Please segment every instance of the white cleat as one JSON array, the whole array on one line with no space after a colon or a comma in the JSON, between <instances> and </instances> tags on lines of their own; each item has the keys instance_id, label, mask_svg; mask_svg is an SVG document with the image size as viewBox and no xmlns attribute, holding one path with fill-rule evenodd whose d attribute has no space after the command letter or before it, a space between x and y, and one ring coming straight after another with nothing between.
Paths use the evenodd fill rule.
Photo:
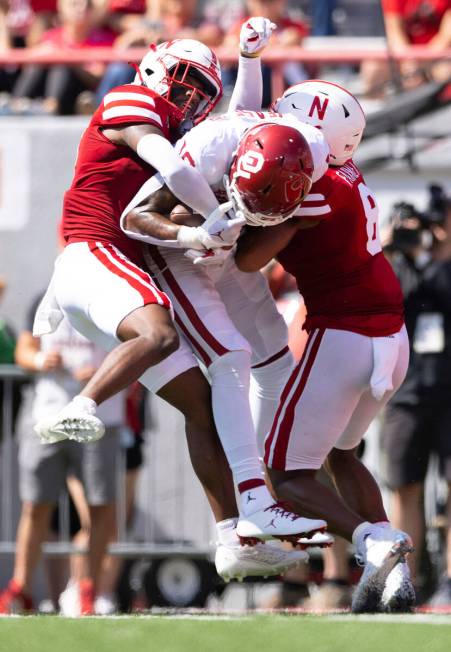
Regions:
<instances>
[{"instance_id":1,"label":"white cleat","mask_svg":"<svg viewBox=\"0 0 451 652\"><path fill-rule=\"evenodd\" d=\"M327 548L332 546L335 540L333 536L327 532L318 532L309 537L302 537L297 541L296 546L302 550L307 550L314 547L321 548Z\"/></svg>"},{"instance_id":2,"label":"white cleat","mask_svg":"<svg viewBox=\"0 0 451 652\"><path fill-rule=\"evenodd\" d=\"M388 579L397 565L404 564L407 554L413 551L412 543L409 535L403 532L384 527L373 526L368 534L363 538L358 546L356 557L358 561L364 565L363 573L353 595L351 610L355 613L372 613L386 611L382 602ZM397 570L395 577L399 576ZM387 591L391 588L387 585ZM385 598L388 600L388 593ZM410 607L405 610L410 611Z\"/></svg>"},{"instance_id":3,"label":"white cleat","mask_svg":"<svg viewBox=\"0 0 451 652\"><path fill-rule=\"evenodd\" d=\"M100 439L105 433L105 427L101 420L96 416L80 410L70 404L55 416L45 418L41 420L34 426L34 430L40 438L43 443L55 443L67 439L74 440L78 442L85 443L96 441Z\"/></svg>"},{"instance_id":4,"label":"white cleat","mask_svg":"<svg viewBox=\"0 0 451 652\"><path fill-rule=\"evenodd\" d=\"M302 517L297 514L290 511L284 503L274 503L268 507L257 511L245 517L240 517L237 524L236 532L242 544L248 544L253 545L259 540L277 539L289 541L296 544L298 539L315 533L324 531L327 526L325 520L310 519Z\"/></svg>"},{"instance_id":5,"label":"white cleat","mask_svg":"<svg viewBox=\"0 0 451 652\"><path fill-rule=\"evenodd\" d=\"M265 577L282 575L289 570L298 567L308 560L308 554L302 551L294 550L285 550L270 543L266 544L259 542L253 547L247 546L218 544L215 556L215 565L218 574L227 582L233 579L242 580L246 577Z\"/></svg>"}]
</instances>

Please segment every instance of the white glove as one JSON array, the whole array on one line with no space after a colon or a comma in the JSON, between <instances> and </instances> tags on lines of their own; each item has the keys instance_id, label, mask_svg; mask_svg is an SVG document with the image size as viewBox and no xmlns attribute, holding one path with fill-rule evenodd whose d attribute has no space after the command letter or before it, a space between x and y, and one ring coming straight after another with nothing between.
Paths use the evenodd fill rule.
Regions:
<instances>
[{"instance_id":1,"label":"white glove","mask_svg":"<svg viewBox=\"0 0 451 652\"><path fill-rule=\"evenodd\" d=\"M216 220L208 227L208 219L203 225L196 227L181 226L177 234L177 240L181 248L198 250L211 249L233 245L238 238L245 222L244 216L239 212L236 217L230 219L222 217Z\"/></svg>"},{"instance_id":2,"label":"white glove","mask_svg":"<svg viewBox=\"0 0 451 652\"><path fill-rule=\"evenodd\" d=\"M230 219L220 219L213 227L209 227L215 229L213 233L209 231L211 237L218 238L222 241L222 246L231 246L236 242L246 221L241 212L238 212L236 216Z\"/></svg>"},{"instance_id":3,"label":"white glove","mask_svg":"<svg viewBox=\"0 0 451 652\"><path fill-rule=\"evenodd\" d=\"M210 234L201 224L201 226L195 227L181 226L177 234L177 238L180 248L196 250L201 251L213 249L217 247L222 247L226 244L219 236Z\"/></svg>"},{"instance_id":4,"label":"white glove","mask_svg":"<svg viewBox=\"0 0 451 652\"><path fill-rule=\"evenodd\" d=\"M193 265L205 266L221 266L230 255L232 251L232 247L228 249L220 248L215 249L202 252L195 250L189 250L185 252L185 256L193 261Z\"/></svg>"},{"instance_id":5,"label":"white glove","mask_svg":"<svg viewBox=\"0 0 451 652\"><path fill-rule=\"evenodd\" d=\"M277 26L268 19L263 17L251 17L242 25L240 35L240 51L242 56L249 57L258 57L268 43L272 33Z\"/></svg>"}]
</instances>

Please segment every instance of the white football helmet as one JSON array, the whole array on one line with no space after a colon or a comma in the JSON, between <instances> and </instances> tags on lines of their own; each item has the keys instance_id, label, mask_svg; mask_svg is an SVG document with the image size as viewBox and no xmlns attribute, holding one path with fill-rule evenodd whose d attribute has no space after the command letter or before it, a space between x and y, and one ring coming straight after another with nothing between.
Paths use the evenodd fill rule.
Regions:
<instances>
[{"instance_id":1,"label":"white football helmet","mask_svg":"<svg viewBox=\"0 0 451 652\"><path fill-rule=\"evenodd\" d=\"M189 119L194 125L203 120L214 107L222 96L222 87L220 66L216 56L211 49L197 40L189 39L176 39L152 46L139 65L134 83L147 86L163 97L171 104L176 124ZM181 89L187 99L181 107L173 102L175 96ZM202 89L198 89L187 80L188 75L194 77L202 83Z\"/></svg>"},{"instance_id":2,"label":"white football helmet","mask_svg":"<svg viewBox=\"0 0 451 652\"><path fill-rule=\"evenodd\" d=\"M360 142L366 122L362 107L354 96L339 85L321 80L307 80L291 87L286 90L281 98L275 101L272 108L282 114L292 114L299 120L310 124L322 130L330 149L330 165L338 166L342 165L352 158Z\"/></svg>"}]
</instances>

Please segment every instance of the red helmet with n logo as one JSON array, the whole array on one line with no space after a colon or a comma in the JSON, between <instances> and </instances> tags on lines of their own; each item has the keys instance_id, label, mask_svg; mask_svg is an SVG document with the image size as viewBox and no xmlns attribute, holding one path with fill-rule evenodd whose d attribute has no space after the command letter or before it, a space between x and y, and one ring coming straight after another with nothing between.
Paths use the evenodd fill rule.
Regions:
<instances>
[{"instance_id":1,"label":"red helmet with n logo","mask_svg":"<svg viewBox=\"0 0 451 652\"><path fill-rule=\"evenodd\" d=\"M258 124L247 131L239 143L229 174L228 193L238 210L242 211L247 223L253 225L265 226L277 224L291 217L309 191L312 184L313 164L312 155L307 140L296 128L278 123L264 122Z\"/></svg>"},{"instance_id":2,"label":"red helmet with n logo","mask_svg":"<svg viewBox=\"0 0 451 652\"><path fill-rule=\"evenodd\" d=\"M355 151L360 142L366 122L363 110L355 97L343 88L336 84L321 80L307 80L289 88L284 92L283 96L276 101L272 108L283 115L290 114L302 122L308 123L322 130L330 149L330 164L337 166L342 165L352 158Z\"/></svg>"}]
</instances>

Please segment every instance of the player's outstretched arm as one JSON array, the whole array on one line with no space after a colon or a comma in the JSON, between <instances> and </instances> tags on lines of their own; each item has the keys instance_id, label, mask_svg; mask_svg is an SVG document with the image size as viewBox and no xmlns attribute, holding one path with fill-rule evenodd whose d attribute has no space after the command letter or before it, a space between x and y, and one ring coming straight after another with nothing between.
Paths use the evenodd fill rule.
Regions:
<instances>
[{"instance_id":1,"label":"player's outstretched arm","mask_svg":"<svg viewBox=\"0 0 451 652\"><path fill-rule=\"evenodd\" d=\"M242 25L240 35L240 51L237 78L228 108L229 111L234 111L239 109L252 110L256 111L261 110L263 88L260 56L267 44L276 25L266 18L262 17L251 17Z\"/></svg>"},{"instance_id":2,"label":"player's outstretched arm","mask_svg":"<svg viewBox=\"0 0 451 652\"><path fill-rule=\"evenodd\" d=\"M206 218L218 208L219 203L207 182L197 169L186 164L163 134L158 128L147 125L132 125L121 129L120 136L122 142L130 147L147 163L159 172L165 183L172 192L182 203L191 207L194 211Z\"/></svg>"}]
</instances>

